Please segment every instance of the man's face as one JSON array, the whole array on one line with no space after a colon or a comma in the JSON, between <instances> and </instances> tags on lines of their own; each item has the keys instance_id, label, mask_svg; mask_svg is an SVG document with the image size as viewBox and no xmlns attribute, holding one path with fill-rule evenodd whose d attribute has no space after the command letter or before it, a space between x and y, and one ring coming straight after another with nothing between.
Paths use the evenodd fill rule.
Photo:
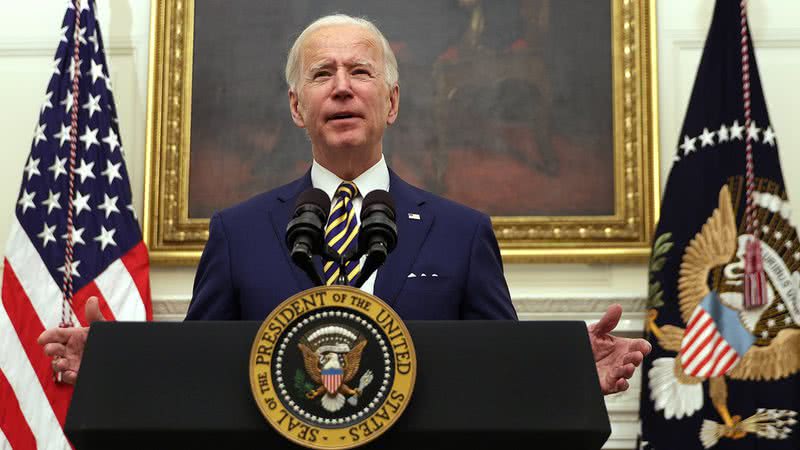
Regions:
<instances>
[{"instance_id":1,"label":"man's face","mask_svg":"<svg viewBox=\"0 0 800 450\"><path fill-rule=\"evenodd\" d=\"M382 137L385 127L394 122L397 116L399 89L395 86L392 90L386 85L382 49L379 43L371 33L362 27L347 25L325 27L316 31L307 38L301 52L301 75L296 87L297 92L290 91L290 104L295 125L307 129L315 152L363 151L371 158L376 151L380 155ZM315 157L324 159L336 156L315 153Z\"/></svg>"}]
</instances>

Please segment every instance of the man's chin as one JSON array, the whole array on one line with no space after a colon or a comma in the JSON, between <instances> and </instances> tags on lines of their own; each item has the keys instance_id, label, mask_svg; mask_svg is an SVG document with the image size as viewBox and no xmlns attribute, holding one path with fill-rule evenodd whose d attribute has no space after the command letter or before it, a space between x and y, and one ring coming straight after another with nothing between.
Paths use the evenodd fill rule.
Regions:
<instances>
[{"instance_id":1,"label":"man's chin","mask_svg":"<svg viewBox=\"0 0 800 450\"><path fill-rule=\"evenodd\" d=\"M367 143L363 136L339 136L335 138L325 141L325 146L330 149L336 151L352 151L364 148Z\"/></svg>"}]
</instances>

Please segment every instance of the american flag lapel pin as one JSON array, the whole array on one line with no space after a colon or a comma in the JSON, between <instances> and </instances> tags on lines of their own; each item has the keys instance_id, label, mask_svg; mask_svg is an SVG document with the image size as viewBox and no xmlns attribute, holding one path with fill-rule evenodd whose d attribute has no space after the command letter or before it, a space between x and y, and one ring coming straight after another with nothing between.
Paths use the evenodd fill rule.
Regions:
<instances>
[{"instance_id":1,"label":"american flag lapel pin","mask_svg":"<svg viewBox=\"0 0 800 450\"><path fill-rule=\"evenodd\" d=\"M417 213L408 213L408 218L411 220L417 220L417 221L421 220L421 216Z\"/></svg>"}]
</instances>

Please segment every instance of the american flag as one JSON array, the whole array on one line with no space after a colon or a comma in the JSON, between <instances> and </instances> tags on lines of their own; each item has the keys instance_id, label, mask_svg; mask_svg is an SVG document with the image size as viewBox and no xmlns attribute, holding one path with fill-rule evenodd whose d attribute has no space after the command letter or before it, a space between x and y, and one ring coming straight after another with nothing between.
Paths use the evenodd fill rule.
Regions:
<instances>
[{"instance_id":1,"label":"american flag","mask_svg":"<svg viewBox=\"0 0 800 450\"><path fill-rule=\"evenodd\" d=\"M30 153L22 175L22 182L5 254L0 315L0 448L27 449L31 448L68 449L70 445L62 430L72 393L72 387L54 382L50 359L35 340L44 330L65 323L84 325L84 305L90 296L99 297L102 314L108 319L127 320L150 320L152 316L150 295L148 255L131 202L132 196L123 154L111 82L93 2L85 0L67 6L52 67L52 73L34 130ZM68 279L65 274L70 204L72 213L71 305L63 301ZM77 117L72 117L73 91L77 91ZM76 143L74 167L71 163L71 143ZM77 65L79 74L77 84L72 83ZM80 62L75 64L76 49ZM79 21L76 33L76 11ZM71 167L73 182L70 189Z\"/></svg>"},{"instance_id":2,"label":"american flag","mask_svg":"<svg viewBox=\"0 0 800 450\"><path fill-rule=\"evenodd\" d=\"M737 313L721 303L717 294L713 292L708 294L696 308L688 323L681 344L680 356L683 369L686 374L696 377L718 377L726 374L732 370L745 352L752 346L755 339L745 327L740 323Z\"/></svg>"}]
</instances>

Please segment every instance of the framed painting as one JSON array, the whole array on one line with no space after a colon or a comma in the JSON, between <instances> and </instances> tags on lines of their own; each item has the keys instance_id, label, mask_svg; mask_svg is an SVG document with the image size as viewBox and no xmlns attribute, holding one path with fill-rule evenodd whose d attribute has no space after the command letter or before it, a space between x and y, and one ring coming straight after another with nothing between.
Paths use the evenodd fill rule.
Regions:
<instances>
[{"instance_id":1,"label":"framed painting","mask_svg":"<svg viewBox=\"0 0 800 450\"><path fill-rule=\"evenodd\" d=\"M287 51L303 27L320 16L336 12L366 17L375 22L386 36L399 62L401 95L399 120L384 135L384 154L389 166L410 183L490 214L505 262L596 262L646 260L659 200L654 0L563 1L547 0L484 0L332 1L294 0L272 1L174 0L152 2L151 48L148 99L144 233L154 262L196 264L208 235L208 223L212 213L295 179L309 170L311 155L309 140L291 121L283 72Z\"/></svg>"}]
</instances>

